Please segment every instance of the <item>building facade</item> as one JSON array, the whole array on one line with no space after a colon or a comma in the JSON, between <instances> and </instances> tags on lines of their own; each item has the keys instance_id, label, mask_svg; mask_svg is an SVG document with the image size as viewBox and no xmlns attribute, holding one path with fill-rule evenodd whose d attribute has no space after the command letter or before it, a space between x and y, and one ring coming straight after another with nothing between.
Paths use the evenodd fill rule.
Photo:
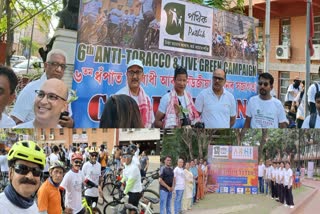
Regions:
<instances>
[{"instance_id":1,"label":"building facade","mask_svg":"<svg viewBox=\"0 0 320 214\"><path fill-rule=\"evenodd\" d=\"M275 80L274 87L278 98L283 102L288 87L296 76L300 77L301 80L305 80L306 61L305 57L306 37L306 7L307 3L303 0L271 0L270 9L271 7L270 18L270 51L269 72L274 76ZM314 56L311 59L311 82L319 78L318 71L320 64L320 0L313 0L314 28L314 34L313 41L315 52ZM257 38L262 48L263 48L265 39L265 17L266 5L265 0L252 0L253 4L252 7L253 17L258 19L256 28ZM263 55L261 55L259 61L258 69L263 70L264 65L263 60ZM246 4L246 14L249 15L249 0L245 0Z\"/></svg>"}]
</instances>

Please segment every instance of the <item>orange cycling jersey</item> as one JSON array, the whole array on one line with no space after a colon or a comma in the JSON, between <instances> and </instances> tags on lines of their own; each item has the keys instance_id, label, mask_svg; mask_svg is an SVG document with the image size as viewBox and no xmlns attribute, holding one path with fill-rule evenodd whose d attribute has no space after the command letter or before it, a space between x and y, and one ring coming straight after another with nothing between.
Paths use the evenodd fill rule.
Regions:
<instances>
[{"instance_id":1,"label":"orange cycling jersey","mask_svg":"<svg viewBox=\"0 0 320 214\"><path fill-rule=\"evenodd\" d=\"M59 189L49 182L49 179L47 179L41 186L38 191L38 208L39 212L47 211L48 214L62 213L61 200L61 196L59 190Z\"/></svg>"}]
</instances>

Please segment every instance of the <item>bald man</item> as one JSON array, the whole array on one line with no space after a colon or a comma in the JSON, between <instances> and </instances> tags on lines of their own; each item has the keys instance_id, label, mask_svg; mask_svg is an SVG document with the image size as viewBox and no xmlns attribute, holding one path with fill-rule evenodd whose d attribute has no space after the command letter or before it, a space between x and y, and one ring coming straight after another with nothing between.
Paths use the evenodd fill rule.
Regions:
<instances>
[{"instance_id":1,"label":"bald man","mask_svg":"<svg viewBox=\"0 0 320 214\"><path fill-rule=\"evenodd\" d=\"M41 87L40 90L36 90L35 93L37 94L34 102L34 107L35 119L28 122L17 125L15 128L62 128L59 124L59 118L61 113L66 110L68 106L67 102L68 92L68 88L66 84L61 80L54 78L52 78L45 81Z\"/></svg>"},{"instance_id":2,"label":"bald man","mask_svg":"<svg viewBox=\"0 0 320 214\"><path fill-rule=\"evenodd\" d=\"M234 96L224 88L226 81L226 73L221 69L216 69L213 73L212 84L212 88L209 87L200 92L200 93L197 97L195 102L195 106L197 110L201 115L201 119L204 123L206 128L232 128L235 122L236 114L236 104Z\"/></svg>"}]
</instances>

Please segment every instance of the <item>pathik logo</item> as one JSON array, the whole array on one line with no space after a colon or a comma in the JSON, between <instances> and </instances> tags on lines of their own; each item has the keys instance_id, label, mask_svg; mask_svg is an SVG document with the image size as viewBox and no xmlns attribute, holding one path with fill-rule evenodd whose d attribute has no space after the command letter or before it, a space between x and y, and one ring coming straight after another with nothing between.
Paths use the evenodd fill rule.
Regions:
<instances>
[{"instance_id":1,"label":"pathik logo","mask_svg":"<svg viewBox=\"0 0 320 214\"><path fill-rule=\"evenodd\" d=\"M166 32L171 35L173 35L180 34L180 38L183 40L184 39L184 35L185 9L185 5L180 4L176 3L169 3L165 5L164 10L165 10L167 15Z\"/></svg>"}]
</instances>

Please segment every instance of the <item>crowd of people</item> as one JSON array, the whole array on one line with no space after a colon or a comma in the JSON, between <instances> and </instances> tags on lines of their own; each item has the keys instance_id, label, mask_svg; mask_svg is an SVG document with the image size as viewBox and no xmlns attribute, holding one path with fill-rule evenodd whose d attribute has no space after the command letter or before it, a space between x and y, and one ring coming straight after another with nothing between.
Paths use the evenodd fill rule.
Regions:
<instances>
[{"instance_id":1,"label":"crowd of people","mask_svg":"<svg viewBox=\"0 0 320 214\"><path fill-rule=\"evenodd\" d=\"M223 69L216 69L212 74L212 86L202 90L194 100L190 93L186 89L188 81L188 72L184 67L178 66L174 69L173 88L160 99L159 107L154 115L153 104L149 96L141 85L144 73L144 66L141 60L133 59L127 64L126 79L128 84L114 94L110 96L105 104L100 120L99 128L171 128L188 127L211 128L232 128L236 121L237 106L234 95L226 90L227 74ZM48 55L44 67L45 71L41 78L31 82L19 93L11 112L6 113L5 109L15 100L15 92L18 82L17 75L8 67L0 66L0 83L2 90L0 106L1 115L0 122L0 128L48 128L75 127L70 102L71 97L67 86L62 80L66 66L66 56L64 52L53 48ZM281 101L271 95L274 83L274 77L269 73L261 73L258 78L257 87L258 94L249 99L246 110L244 128L286 128L289 124L284 106ZM320 97L320 93L317 89L318 84L312 84L307 92L311 114L304 120L303 93L303 83L297 77L288 88L285 105L292 111L297 111L298 127L306 128L318 127L320 123L320 118L314 113L320 110L320 105L317 105L317 101Z\"/></svg>"},{"instance_id":2,"label":"crowd of people","mask_svg":"<svg viewBox=\"0 0 320 214\"><path fill-rule=\"evenodd\" d=\"M285 162L281 161L281 162L267 160L265 165L262 160L259 163L258 169L259 191L260 194L266 194L266 196L277 201L287 207L294 208L293 193L292 195L293 184L296 182L294 178L293 172L290 166L290 162Z\"/></svg>"},{"instance_id":3,"label":"crowd of people","mask_svg":"<svg viewBox=\"0 0 320 214\"><path fill-rule=\"evenodd\" d=\"M62 156L66 157L66 149L62 146L59 147L54 144L51 148L47 143L42 149L36 142L28 140L14 143L8 153L1 154L1 164L6 162L8 166L7 171L1 166L1 173L7 173L9 183L6 186L0 196L0 205L1 213L7 214L20 213L62 213L71 214L77 213L81 214L86 212L82 204L82 194L83 188L85 188L84 195L90 207L93 203L97 204L99 196L102 194L103 172L107 165L103 166L104 162L108 163L108 158L114 162L116 168L123 168L122 178L121 182L126 183L123 194L128 195L128 202L137 207L141 196L142 186L141 177L145 175L150 163L144 151L139 159L140 146L132 143L128 146L124 146L120 149L118 145L114 147L111 155L108 154L106 148L101 147L100 150L95 147L91 147L87 149L76 148L70 151L70 166L67 167L68 163L67 159L63 160ZM46 169L48 173L44 176ZM37 203L34 202L37 197Z\"/></svg>"},{"instance_id":4,"label":"crowd of people","mask_svg":"<svg viewBox=\"0 0 320 214\"><path fill-rule=\"evenodd\" d=\"M174 214L178 214L192 209L192 206L196 203L200 203L204 199L207 192L206 188L208 175L208 168L206 160L200 159L201 160L196 159L189 161L184 161L183 159L179 158L177 162L177 165L173 170L171 160L173 159L168 155L164 160L164 165L160 169L160 177L159 181L160 185L160 214L170 214L172 211L171 205L174 204Z\"/></svg>"}]
</instances>

